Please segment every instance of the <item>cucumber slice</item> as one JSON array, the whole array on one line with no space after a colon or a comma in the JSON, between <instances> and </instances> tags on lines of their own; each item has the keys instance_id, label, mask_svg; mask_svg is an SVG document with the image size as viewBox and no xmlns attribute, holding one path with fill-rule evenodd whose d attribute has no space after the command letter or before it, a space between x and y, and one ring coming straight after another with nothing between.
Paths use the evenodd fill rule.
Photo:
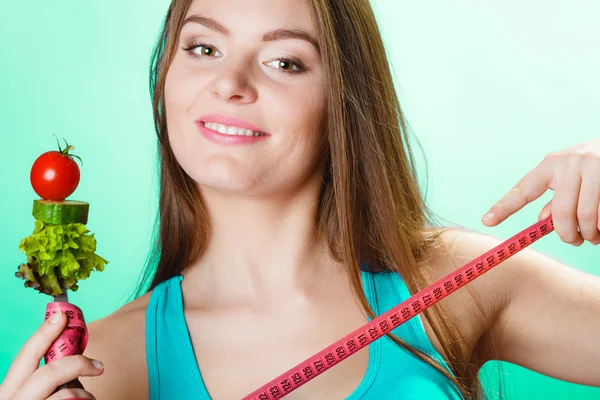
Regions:
<instances>
[{"instance_id":1,"label":"cucumber slice","mask_svg":"<svg viewBox=\"0 0 600 400\"><path fill-rule=\"evenodd\" d=\"M38 200L34 200L32 215L37 219L49 224L64 225L72 223L78 223L87 224L89 207L89 203L85 202L68 200L62 201Z\"/></svg>"}]
</instances>

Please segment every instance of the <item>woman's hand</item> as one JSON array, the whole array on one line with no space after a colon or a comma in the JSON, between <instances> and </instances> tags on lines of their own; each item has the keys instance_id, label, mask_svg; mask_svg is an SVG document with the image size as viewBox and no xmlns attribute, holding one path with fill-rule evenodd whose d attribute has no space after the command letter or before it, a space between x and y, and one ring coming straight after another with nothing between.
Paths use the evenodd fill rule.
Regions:
<instances>
[{"instance_id":1,"label":"woman's hand","mask_svg":"<svg viewBox=\"0 0 600 400\"><path fill-rule=\"evenodd\" d=\"M65 313L55 313L32 335L19 352L12 364L0 388L0 400L53 400L78 398L83 399L96 399L93 395L83 389L64 389L54 393L57 387L81 376L97 376L103 374L103 365L97 361L92 360L82 355L68 356L38 368L41 359L48 350L53 342L57 339L67 325L67 319Z\"/></svg>"},{"instance_id":2,"label":"woman's hand","mask_svg":"<svg viewBox=\"0 0 600 400\"><path fill-rule=\"evenodd\" d=\"M546 156L542 162L526 175L499 201L489 211L495 213L490 219L483 218L483 223L489 226L496 225L529 203L538 198L549 189L555 190L554 198L542 208L538 221L552 215L555 230L561 239L565 242L578 247L586 240L595 245L600 244L600 138L561 150Z\"/></svg>"}]
</instances>

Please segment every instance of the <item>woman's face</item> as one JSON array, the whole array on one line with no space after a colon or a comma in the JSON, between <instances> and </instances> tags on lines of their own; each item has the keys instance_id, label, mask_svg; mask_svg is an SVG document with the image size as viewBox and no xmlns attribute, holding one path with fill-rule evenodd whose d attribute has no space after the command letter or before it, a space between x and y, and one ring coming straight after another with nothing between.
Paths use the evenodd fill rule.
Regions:
<instances>
[{"instance_id":1,"label":"woman's face","mask_svg":"<svg viewBox=\"0 0 600 400\"><path fill-rule=\"evenodd\" d=\"M292 193L320 172L315 167L324 151L324 137L325 97L324 74L319 51L312 43L288 32L271 32L279 30L303 32L316 40L316 30L311 19L310 8L305 0L194 0L185 16L187 21L182 28L177 50L167 74L165 86L165 99L168 133L171 146L178 161L187 174L202 186L226 192L257 196ZM243 130L244 136L225 136L216 125L203 126L207 116L214 114L241 119L254 125L253 131L259 131L268 135L256 137ZM220 124L239 127L243 122L225 119Z\"/></svg>"}]
</instances>

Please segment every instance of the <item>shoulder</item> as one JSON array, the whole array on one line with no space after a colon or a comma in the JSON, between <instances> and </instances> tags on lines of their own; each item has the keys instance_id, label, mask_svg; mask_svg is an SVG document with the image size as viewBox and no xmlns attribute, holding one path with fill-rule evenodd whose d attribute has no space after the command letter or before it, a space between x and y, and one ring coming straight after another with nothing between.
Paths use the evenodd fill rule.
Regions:
<instances>
[{"instance_id":1,"label":"shoulder","mask_svg":"<svg viewBox=\"0 0 600 400\"><path fill-rule=\"evenodd\" d=\"M471 356L471 361L478 366L483 365L489 358L488 353L489 349L484 346L486 334L493 325L502 311L513 297L515 280L519 279L519 266L528 256L528 249L524 249L499 265L455 292L442 301L445 305L450 318L456 322L456 326L463 339L465 349ZM430 284L448 275L502 243L505 239L460 227L446 228L440 233L435 247L431 249L430 258L426 265ZM437 339L429 323L424 321L428 335L439 352L445 356Z\"/></svg>"},{"instance_id":2,"label":"shoulder","mask_svg":"<svg viewBox=\"0 0 600 400\"><path fill-rule=\"evenodd\" d=\"M434 281L438 280L480 257L506 240L497 237L461 227L452 227L445 230L440 234L438 242L439 246L432 250L431 267L431 275ZM530 249L525 249L503 262L501 266L495 267L471 282L462 291L471 296L476 296L477 303L490 311L503 305L511 298L511 281L516 271L516 267Z\"/></svg>"},{"instance_id":3,"label":"shoulder","mask_svg":"<svg viewBox=\"0 0 600 400\"><path fill-rule=\"evenodd\" d=\"M102 361L105 367L103 375L96 377L81 377L80 379L85 388L99 399L125 399L132 400L149 398L146 358L145 323L146 310L150 298L151 292L132 301L105 317L88 324L89 340L84 355L88 357Z\"/></svg>"},{"instance_id":4,"label":"shoulder","mask_svg":"<svg viewBox=\"0 0 600 400\"><path fill-rule=\"evenodd\" d=\"M600 356L597 329L600 316L600 277L577 269L538 251L531 247L527 247L472 282L456 294L468 288L473 296L475 306L481 304L484 311L484 323L476 339L476 356L483 362L490 360L503 360L554 378L580 384L597 386L600 369L589 367L595 365ZM457 244L451 256L461 264L479 256L504 241L487 235L469 232L463 232L449 236L445 239ZM469 306L473 312L478 311L473 306Z\"/></svg>"}]
</instances>

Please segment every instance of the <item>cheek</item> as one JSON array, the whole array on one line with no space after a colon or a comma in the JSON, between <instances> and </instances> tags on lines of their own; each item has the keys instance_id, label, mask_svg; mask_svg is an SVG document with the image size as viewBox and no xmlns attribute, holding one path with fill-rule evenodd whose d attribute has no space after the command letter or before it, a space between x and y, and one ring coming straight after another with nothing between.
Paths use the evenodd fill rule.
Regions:
<instances>
[{"instance_id":1,"label":"cheek","mask_svg":"<svg viewBox=\"0 0 600 400\"><path fill-rule=\"evenodd\" d=\"M282 142L281 150L276 160L280 173L286 175L290 174L294 175L303 176L314 173L316 167L322 160L327 142L325 137L326 132L323 126L323 120L318 120L319 114L319 109L306 108L305 111L314 111L311 113L298 113L293 116L295 125L294 130L284 135Z\"/></svg>"},{"instance_id":2,"label":"cheek","mask_svg":"<svg viewBox=\"0 0 600 400\"><path fill-rule=\"evenodd\" d=\"M164 96L166 109L169 111L169 114L176 115L182 112L181 111L186 109L186 104L190 105L190 100L192 96L192 89L191 85L186 84L187 81L182 73L176 67L172 67L167 74L165 81Z\"/></svg>"},{"instance_id":3,"label":"cheek","mask_svg":"<svg viewBox=\"0 0 600 400\"><path fill-rule=\"evenodd\" d=\"M202 100L198 96L202 93L206 93L207 87L207 74L199 73L197 69L187 63L182 57L187 57L179 53L173 61L165 78L165 86L164 90L165 102L167 108L171 114L189 113L196 103Z\"/></svg>"},{"instance_id":4,"label":"cheek","mask_svg":"<svg viewBox=\"0 0 600 400\"><path fill-rule=\"evenodd\" d=\"M186 85L182 84L183 80L181 74L176 68L172 67L165 78L164 97L167 132L170 147L177 161L187 174L193 176L193 152L189 151L194 147L194 143L193 132L190 130L193 126L186 116L190 101L190 96L189 89L186 89Z\"/></svg>"},{"instance_id":5,"label":"cheek","mask_svg":"<svg viewBox=\"0 0 600 400\"><path fill-rule=\"evenodd\" d=\"M164 95L165 111L167 118L167 127L169 139L174 152L179 149L183 150L193 148L194 142L197 140L194 122L197 115L194 115L194 105L197 101L197 94L199 93L198 78L194 78L183 68L175 63L173 63L165 79Z\"/></svg>"},{"instance_id":6,"label":"cheek","mask_svg":"<svg viewBox=\"0 0 600 400\"><path fill-rule=\"evenodd\" d=\"M298 129L299 135L295 138L296 142L294 145L298 146L305 152L310 153L311 158L317 158L319 154L323 149L323 141L326 141L326 125L325 121L326 109L326 104L323 93L316 91L310 96L305 96L301 104L296 104L292 110L295 110L294 116Z\"/></svg>"}]
</instances>

